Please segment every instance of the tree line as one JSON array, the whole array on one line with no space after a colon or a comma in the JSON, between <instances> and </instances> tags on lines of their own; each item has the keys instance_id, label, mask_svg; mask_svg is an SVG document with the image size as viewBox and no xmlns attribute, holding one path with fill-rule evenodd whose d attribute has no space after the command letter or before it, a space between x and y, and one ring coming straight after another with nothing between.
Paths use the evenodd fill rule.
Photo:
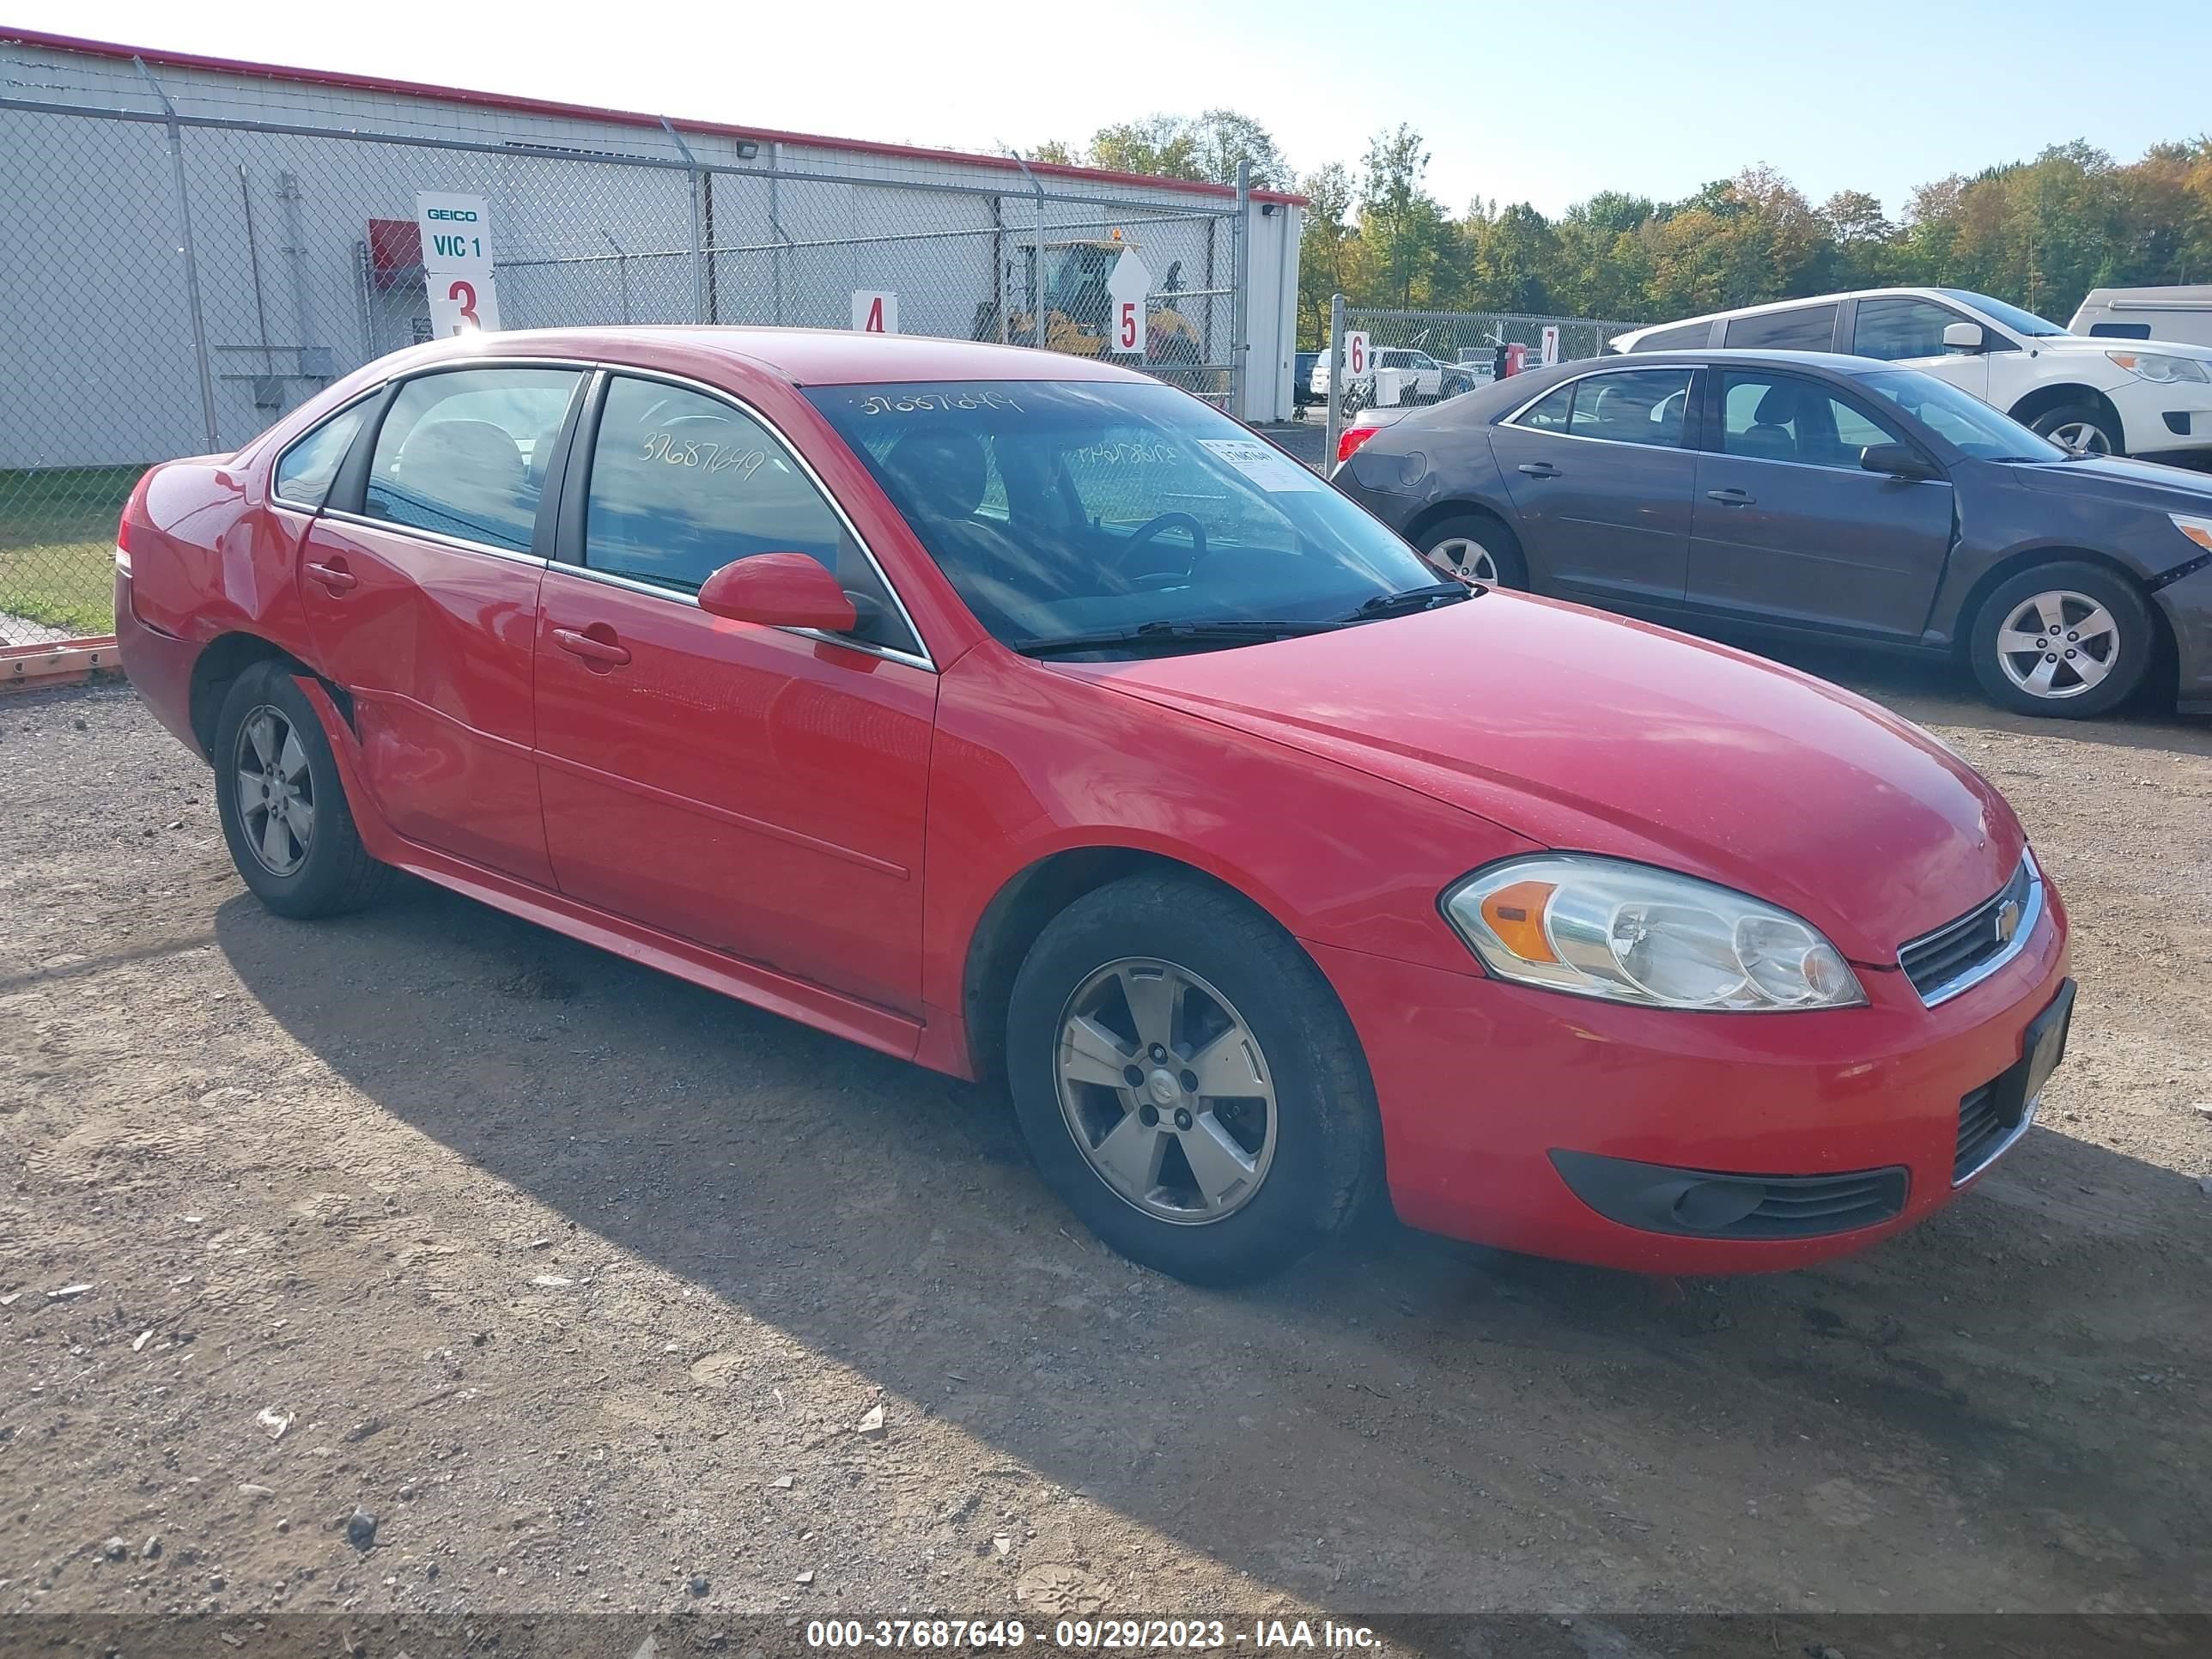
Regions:
<instances>
[{"instance_id":1,"label":"tree line","mask_svg":"<svg viewBox=\"0 0 2212 1659\"><path fill-rule=\"evenodd\" d=\"M1332 294L1359 307L1554 314L1629 323L1663 321L1740 306L1858 287L1936 284L1976 289L2064 322L2091 287L2212 282L2212 135L2159 145L2126 163L2081 140L2050 146L2035 157L1919 185L1893 221L1874 195L1845 189L1817 206L1775 170L1755 165L1675 203L1607 190L1550 217L1530 204L1477 198L1455 217L1425 187L1431 155L1420 133L1405 125L1375 135L1357 167L1334 161L1297 176L1260 122L1219 108L1193 117L1160 115L1100 129L1087 145L1048 143L1033 158L1227 183L1246 160L1255 187L1298 191L1308 198L1301 247L1299 339L1310 347L1325 337Z\"/></svg>"}]
</instances>

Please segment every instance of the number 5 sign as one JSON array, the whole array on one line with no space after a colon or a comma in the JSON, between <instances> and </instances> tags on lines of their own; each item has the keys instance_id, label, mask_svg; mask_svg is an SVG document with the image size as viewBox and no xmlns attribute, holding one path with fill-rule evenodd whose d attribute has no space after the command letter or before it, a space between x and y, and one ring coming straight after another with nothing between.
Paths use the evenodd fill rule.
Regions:
<instances>
[{"instance_id":1,"label":"number 5 sign","mask_svg":"<svg viewBox=\"0 0 2212 1659\"><path fill-rule=\"evenodd\" d=\"M1107 345L1109 353L1141 356L1146 352L1147 325L1146 303L1152 286L1149 270L1132 247L1125 246L1109 276L1109 313Z\"/></svg>"},{"instance_id":2,"label":"number 5 sign","mask_svg":"<svg viewBox=\"0 0 2212 1659\"><path fill-rule=\"evenodd\" d=\"M1343 357L1346 378L1350 382L1362 381L1369 378L1374 370L1369 335L1364 331L1347 331L1344 336Z\"/></svg>"}]
</instances>

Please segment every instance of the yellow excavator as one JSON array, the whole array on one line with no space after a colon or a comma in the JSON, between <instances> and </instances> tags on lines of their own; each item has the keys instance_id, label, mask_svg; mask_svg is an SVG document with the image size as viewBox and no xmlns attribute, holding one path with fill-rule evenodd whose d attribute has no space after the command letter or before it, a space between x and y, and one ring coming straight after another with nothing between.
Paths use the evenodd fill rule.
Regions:
<instances>
[{"instance_id":1,"label":"yellow excavator","mask_svg":"<svg viewBox=\"0 0 2212 1659\"><path fill-rule=\"evenodd\" d=\"M1044 289L1045 348L1078 356L1099 357L1106 353L1110 307L1108 288L1110 273L1124 250L1137 246L1117 234L1110 239L1047 242L1044 246L1050 273ZM1191 321L1170 304L1147 308L1145 366L1194 367L1204 361L1201 336ZM977 304L972 337L1023 345L1037 344L1036 317L1031 310L1013 310L1006 319L1003 337L997 302L987 298ZM1170 265L1163 291L1170 295L1181 289L1181 262ZM1036 292L1033 280L1008 285L1014 293ZM1034 243L1024 246L1028 265L1033 270L1037 257Z\"/></svg>"}]
</instances>

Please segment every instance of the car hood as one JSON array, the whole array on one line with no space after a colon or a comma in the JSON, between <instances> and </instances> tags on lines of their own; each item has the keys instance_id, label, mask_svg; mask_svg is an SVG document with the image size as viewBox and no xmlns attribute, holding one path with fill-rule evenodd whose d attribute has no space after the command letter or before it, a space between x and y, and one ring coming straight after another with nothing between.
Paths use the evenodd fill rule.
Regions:
<instances>
[{"instance_id":1,"label":"car hood","mask_svg":"<svg viewBox=\"0 0 2212 1659\"><path fill-rule=\"evenodd\" d=\"M2212 478L2176 467L2154 463L2100 457L2034 464L2007 464L2006 470L2014 482L2029 489L2104 501L2124 506L2203 515L2212 514ZM2178 558L2190 551L2190 545L2177 535L2172 550Z\"/></svg>"},{"instance_id":2,"label":"car hood","mask_svg":"<svg viewBox=\"0 0 2212 1659\"><path fill-rule=\"evenodd\" d=\"M1326 634L1211 653L1065 668L1121 691L1334 759L1431 794L1545 846L1634 859L1709 878L1800 914L1859 963L1893 968L1899 945L1955 918L1998 890L2019 862L2024 838L2012 811L1986 781L1923 730L1839 688L1730 649L1555 601L1496 592L1437 611Z\"/></svg>"},{"instance_id":3,"label":"car hood","mask_svg":"<svg viewBox=\"0 0 2212 1659\"><path fill-rule=\"evenodd\" d=\"M2145 339L2081 336L2070 334L2031 337L2027 343L2031 349L2069 355L2118 351L2187 358L2212 364L2212 349L2191 343Z\"/></svg>"}]
</instances>

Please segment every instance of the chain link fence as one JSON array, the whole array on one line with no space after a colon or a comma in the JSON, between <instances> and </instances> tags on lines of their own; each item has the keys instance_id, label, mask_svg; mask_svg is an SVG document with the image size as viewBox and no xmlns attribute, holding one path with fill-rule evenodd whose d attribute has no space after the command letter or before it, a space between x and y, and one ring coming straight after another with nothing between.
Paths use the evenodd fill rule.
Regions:
<instances>
[{"instance_id":1,"label":"chain link fence","mask_svg":"<svg viewBox=\"0 0 2212 1659\"><path fill-rule=\"evenodd\" d=\"M287 86L245 115L210 113L129 60L72 82L52 64L0 79L0 277L10 301L0 316L8 388L0 405L0 648L110 634L114 524L130 490L151 462L179 454L229 452L357 366L432 336L415 200L418 190L483 196L489 205L499 319L503 328L669 322L850 327L855 292L896 294L896 330L1099 355L1108 345L1108 276L1124 247L1135 246L1152 277L1141 356L1118 357L1219 403L1232 402L1239 368L1241 201L1188 206L1007 173L1005 183L958 184L703 159L674 125L620 135L634 154L503 135L499 122L451 109L364 131L307 87Z\"/></svg>"},{"instance_id":2,"label":"chain link fence","mask_svg":"<svg viewBox=\"0 0 2212 1659\"><path fill-rule=\"evenodd\" d=\"M1334 458L1343 422L1369 405L1409 406L1434 403L1494 383L1498 376L1542 362L1547 343L1559 362L1600 356L1610 337L1640 325L1617 321L1492 312L1414 311L1352 306L1340 295L1333 301L1330 343L1315 368L1311 396L1327 409L1326 454ZM1346 337L1362 336L1364 362L1346 372Z\"/></svg>"}]
</instances>

